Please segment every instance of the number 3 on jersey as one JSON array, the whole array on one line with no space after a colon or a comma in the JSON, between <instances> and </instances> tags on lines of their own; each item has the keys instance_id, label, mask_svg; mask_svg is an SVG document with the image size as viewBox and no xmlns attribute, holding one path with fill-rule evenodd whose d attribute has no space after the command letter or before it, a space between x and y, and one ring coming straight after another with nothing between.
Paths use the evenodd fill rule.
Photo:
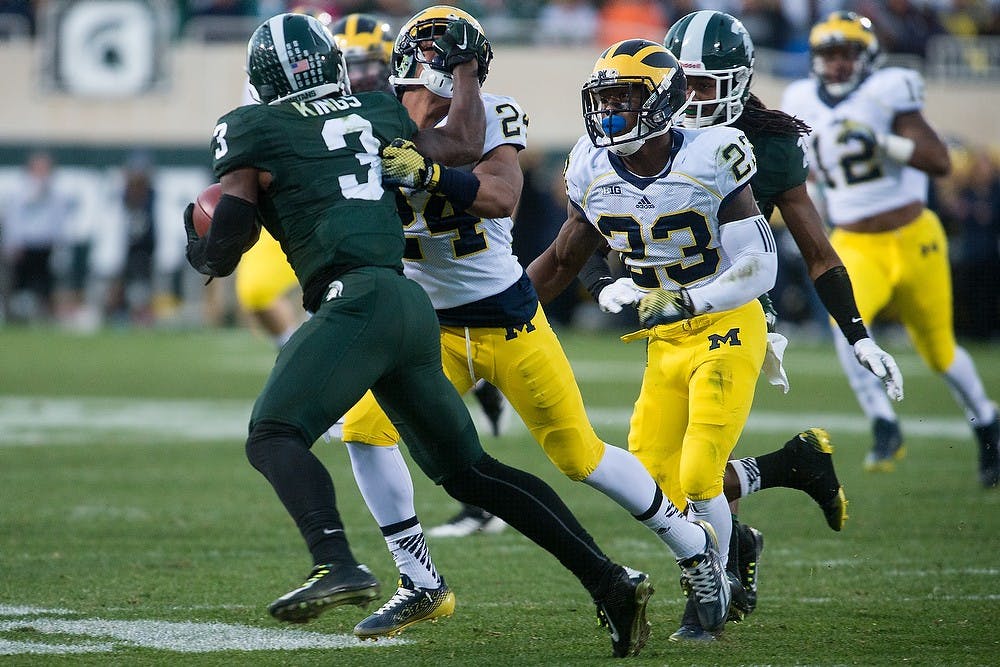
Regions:
<instances>
[{"instance_id":1,"label":"number 3 on jersey","mask_svg":"<svg viewBox=\"0 0 1000 667\"><path fill-rule=\"evenodd\" d=\"M384 192L376 166L380 146L372 131L371 122L355 113L341 117L331 118L324 123L321 133L323 140L329 152L349 148L359 165L357 172L341 175L338 180L343 197L347 199L379 200ZM220 123L215 127L213 138L216 144L215 160L225 157L229 149L227 139L228 123ZM359 180L361 176L366 176L364 181Z\"/></svg>"}]
</instances>

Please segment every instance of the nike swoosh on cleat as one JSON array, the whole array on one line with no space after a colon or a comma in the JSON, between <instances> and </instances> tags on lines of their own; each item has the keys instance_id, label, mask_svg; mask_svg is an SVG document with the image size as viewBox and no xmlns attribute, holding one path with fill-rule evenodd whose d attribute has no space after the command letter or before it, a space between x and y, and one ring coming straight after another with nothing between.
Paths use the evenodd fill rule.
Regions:
<instances>
[{"instance_id":1,"label":"nike swoosh on cleat","mask_svg":"<svg viewBox=\"0 0 1000 667\"><path fill-rule=\"evenodd\" d=\"M850 321L853 323L860 323L863 321L861 317L855 317Z\"/></svg>"}]
</instances>

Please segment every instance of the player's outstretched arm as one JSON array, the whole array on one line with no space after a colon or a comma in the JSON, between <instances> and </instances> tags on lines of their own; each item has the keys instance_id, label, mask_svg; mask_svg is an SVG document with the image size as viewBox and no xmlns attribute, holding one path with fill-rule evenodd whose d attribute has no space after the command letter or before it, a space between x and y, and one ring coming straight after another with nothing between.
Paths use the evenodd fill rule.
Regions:
<instances>
[{"instance_id":1,"label":"player's outstretched arm","mask_svg":"<svg viewBox=\"0 0 1000 667\"><path fill-rule=\"evenodd\" d=\"M858 362L882 380L888 395L895 400L903 400L903 380L895 360L871 339L865 323L859 313L848 272L827 238L820 215L808 194L805 183L775 196L775 202L805 261L817 292L825 307L853 347Z\"/></svg>"},{"instance_id":2,"label":"player's outstretched arm","mask_svg":"<svg viewBox=\"0 0 1000 667\"><path fill-rule=\"evenodd\" d=\"M563 224L556 238L548 248L528 266L527 273L534 286L540 301L544 305L559 295L571 282L590 257L604 241L604 237L589 223L570 201L567 205L567 219Z\"/></svg>"},{"instance_id":3,"label":"player's outstretched arm","mask_svg":"<svg viewBox=\"0 0 1000 667\"><path fill-rule=\"evenodd\" d=\"M439 55L432 66L441 68L452 73L453 94L448 113L448 122L443 126L419 131L412 137L417 150L424 156L434 161L449 165L471 164L481 158L485 135L485 112L481 98L479 75L480 51L489 48L489 44L476 29L462 19L450 24L446 32L434 45Z\"/></svg>"},{"instance_id":4,"label":"player's outstretched arm","mask_svg":"<svg viewBox=\"0 0 1000 667\"><path fill-rule=\"evenodd\" d=\"M951 162L947 147L936 132L927 122L921 112L914 111L906 113L899 114L894 118L892 131L894 135L913 142L912 150L907 160L901 162L927 173L932 176L945 176L951 171ZM893 152L887 151L891 158Z\"/></svg>"}]
</instances>

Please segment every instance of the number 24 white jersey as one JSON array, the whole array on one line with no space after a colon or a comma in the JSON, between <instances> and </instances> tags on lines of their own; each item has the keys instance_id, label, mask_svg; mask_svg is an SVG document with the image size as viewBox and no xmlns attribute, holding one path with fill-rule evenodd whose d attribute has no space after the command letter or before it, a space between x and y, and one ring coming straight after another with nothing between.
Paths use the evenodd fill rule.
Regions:
<instances>
[{"instance_id":1,"label":"number 24 white jersey","mask_svg":"<svg viewBox=\"0 0 1000 667\"><path fill-rule=\"evenodd\" d=\"M701 130L671 129L673 155L664 172L654 177L638 177L627 170L619 157L602 148L595 148L587 135L581 138L570 153L566 170L567 193L572 203L606 238L612 250L621 253L635 283L641 287L674 289L707 284L732 264L721 245L718 212L724 201L747 185L756 171L756 163L750 143L741 131L727 126Z\"/></svg>"},{"instance_id":2,"label":"number 24 white jersey","mask_svg":"<svg viewBox=\"0 0 1000 667\"><path fill-rule=\"evenodd\" d=\"M924 172L901 164L883 155L873 136L891 134L893 120L898 114L921 110L923 103L923 82L918 72L901 68L885 68L874 72L846 97L832 106L820 97L819 84L814 78L797 81L787 87L783 97L782 110L805 121L813 129L807 140L810 162L814 177L823 186L830 220L835 225L846 224L918 201L926 202L928 178ZM871 131L855 131L857 126L864 126Z\"/></svg>"},{"instance_id":3,"label":"number 24 white jersey","mask_svg":"<svg viewBox=\"0 0 1000 667\"><path fill-rule=\"evenodd\" d=\"M403 191L407 193L405 205L399 202L397 207L403 220L406 243L404 266L405 275L423 286L436 310L462 306L499 293L512 285L521 277L523 270L512 251L512 218L482 219L464 212L456 212L446 197L421 191ZM519 104L510 97L482 93L486 119L486 128L483 155L502 145L509 144L521 149L526 147L527 120Z\"/></svg>"}]
</instances>

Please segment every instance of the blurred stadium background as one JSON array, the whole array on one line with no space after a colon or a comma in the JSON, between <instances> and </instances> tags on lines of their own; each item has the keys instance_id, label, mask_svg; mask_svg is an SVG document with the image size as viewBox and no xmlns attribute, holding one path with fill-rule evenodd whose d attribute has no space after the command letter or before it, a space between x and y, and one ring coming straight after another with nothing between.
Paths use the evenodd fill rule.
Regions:
<instances>
[{"instance_id":1,"label":"blurred stadium background","mask_svg":"<svg viewBox=\"0 0 1000 667\"><path fill-rule=\"evenodd\" d=\"M0 65L5 73L4 105L0 106L0 246L14 235L10 196L22 188L27 163L43 154L52 160L52 197L59 197L65 212L53 239L51 303L11 289L7 253L0 262L0 324L52 324L84 332L110 326L201 327L241 323L229 278L205 287L184 261L181 210L211 179L208 141L217 117L242 102L245 39L263 18L282 11L308 9L335 18L354 11L374 12L397 27L416 11L434 3L403 0L319 2L172 0L0 0ZM673 20L694 9L714 8L742 17L758 46L754 91L767 103L776 106L788 81L809 74L806 38L810 24L833 9L855 9L872 16L890 63L918 68L928 81L927 118L955 147L955 174L934 183L932 197L951 234L958 330L961 336L989 339L1000 335L996 314L998 266L984 248L995 248L1000 230L1000 180L997 157L1000 123L1000 0L531 0L478 0L455 3L480 18L498 53L485 88L516 97L530 116L529 149L523 156L527 179L515 230L518 254L525 263L542 250L563 219L562 161L581 131L579 87L602 47L621 38L642 36L659 41ZM784 326L824 337L823 313L800 271L793 243L788 243L776 297ZM595 312L589 298L572 289L550 310L559 324L591 328L617 324ZM140 198L148 188L155 196L149 217L125 214L126 191ZM152 280L136 278L134 265L152 262ZM995 306L984 319L979 306L985 302Z\"/></svg>"}]
</instances>

